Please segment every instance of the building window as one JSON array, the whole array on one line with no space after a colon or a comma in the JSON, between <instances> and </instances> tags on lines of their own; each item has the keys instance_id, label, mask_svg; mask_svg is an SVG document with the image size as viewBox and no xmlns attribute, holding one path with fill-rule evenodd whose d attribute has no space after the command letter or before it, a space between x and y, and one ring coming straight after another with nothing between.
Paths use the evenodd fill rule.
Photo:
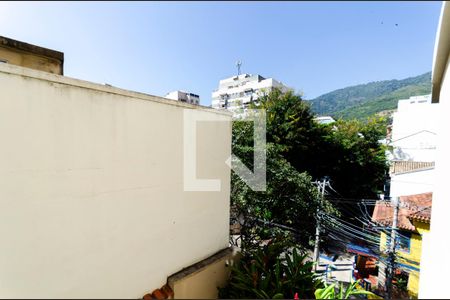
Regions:
<instances>
[{"instance_id":1,"label":"building window","mask_svg":"<svg viewBox=\"0 0 450 300\"><path fill-rule=\"evenodd\" d=\"M410 253L411 239L411 233L409 232L399 232L399 234L397 238L397 242L396 249L403 252Z\"/></svg>"}]
</instances>

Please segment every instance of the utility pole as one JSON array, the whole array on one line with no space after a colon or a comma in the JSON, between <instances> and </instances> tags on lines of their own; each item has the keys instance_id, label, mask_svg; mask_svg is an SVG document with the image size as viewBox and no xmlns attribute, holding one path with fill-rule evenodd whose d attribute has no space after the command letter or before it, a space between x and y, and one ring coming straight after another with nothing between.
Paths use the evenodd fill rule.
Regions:
<instances>
[{"instance_id":1,"label":"utility pole","mask_svg":"<svg viewBox=\"0 0 450 300\"><path fill-rule=\"evenodd\" d=\"M399 197L394 197L392 201L392 205L394 206L393 219L391 230L390 245L389 251L387 269L386 284L386 299L392 299L392 284L394 273L395 268L396 246L396 239L397 231L398 217L400 202Z\"/></svg>"},{"instance_id":2,"label":"utility pole","mask_svg":"<svg viewBox=\"0 0 450 300\"><path fill-rule=\"evenodd\" d=\"M321 201L320 199L320 203L316 213L316 225L315 242L313 258L315 263L314 268L314 270L316 273L319 262L320 253L319 249L320 239L320 226L321 228L320 221L320 211ZM317 187L318 185L319 192L321 195L321 200L324 196L325 191L325 187L328 183L328 181L325 177L322 182L316 181Z\"/></svg>"}]
</instances>

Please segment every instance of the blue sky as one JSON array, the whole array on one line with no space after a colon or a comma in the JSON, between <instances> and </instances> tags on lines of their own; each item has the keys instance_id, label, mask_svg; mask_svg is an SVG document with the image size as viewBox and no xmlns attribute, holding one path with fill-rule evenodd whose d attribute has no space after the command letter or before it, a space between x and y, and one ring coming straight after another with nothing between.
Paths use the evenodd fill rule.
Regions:
<instances>
[{"instance_id":1,"label":"blue sky","mask_svg":"<svg viewBox=\"0 0 450 300\"><path fill-rule=\"evenodd\" d=\"M389 79L400 79L421 74L431 70L434 41L442 2L92 2L35 2L16 3L0 2L0 35L65 52L65 75L77 78L161 96L172 90L182 89L199 94L203 105L210 105L211 91L216 89L220 79L234 75L236 71L235 63L239 58L243 63L241 71L278 79L305 95L309 99L339 88L366 82Z\"/></svg>"}]
</instances>

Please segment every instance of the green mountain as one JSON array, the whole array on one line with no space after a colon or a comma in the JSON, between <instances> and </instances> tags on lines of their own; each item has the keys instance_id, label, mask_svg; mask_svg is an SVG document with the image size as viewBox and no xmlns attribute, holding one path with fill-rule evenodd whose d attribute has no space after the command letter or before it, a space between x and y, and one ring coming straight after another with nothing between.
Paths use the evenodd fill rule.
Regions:
<instances>
[{"instance_id":1,"label":"green mountain","mask_svg":"<svg viewBox=\"0 0 450 300\"><path fill-rule=\"evenodd\" d=\"M407 78L402 80L387 80L367 83L336 90L320 96L311 100L312 110L319 115L330 115L336 118L353 119L351 118L364 119L374 114L381 113L388 110L396 109L398 100L408 98L411 96L423 95L431 93L431 72L414 77Z\"/></svg>"}]
</instances>

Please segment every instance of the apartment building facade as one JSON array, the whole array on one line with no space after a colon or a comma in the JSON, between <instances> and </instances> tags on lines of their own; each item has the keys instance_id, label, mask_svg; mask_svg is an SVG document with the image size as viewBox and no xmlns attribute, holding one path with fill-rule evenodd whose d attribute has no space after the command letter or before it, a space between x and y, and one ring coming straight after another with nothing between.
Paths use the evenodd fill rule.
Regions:
<instances>
[{"instance_id":1,"label":"apartment building facade","mask_svg":"<svg viewBox=\"0 0 450 300\"><path fill-rule=\"evenodd\" d=\"M258 98L267 93L274 88L279 88L282 92L286 92L291 89L279 81L272 78L266 78L260 75L244 74L230 77L219 81L219 85L218 89L212 92L212 107L218 109L226 109L236 114L245 113L250 103L257 102Z\"/></svg>"}]
</instances>

